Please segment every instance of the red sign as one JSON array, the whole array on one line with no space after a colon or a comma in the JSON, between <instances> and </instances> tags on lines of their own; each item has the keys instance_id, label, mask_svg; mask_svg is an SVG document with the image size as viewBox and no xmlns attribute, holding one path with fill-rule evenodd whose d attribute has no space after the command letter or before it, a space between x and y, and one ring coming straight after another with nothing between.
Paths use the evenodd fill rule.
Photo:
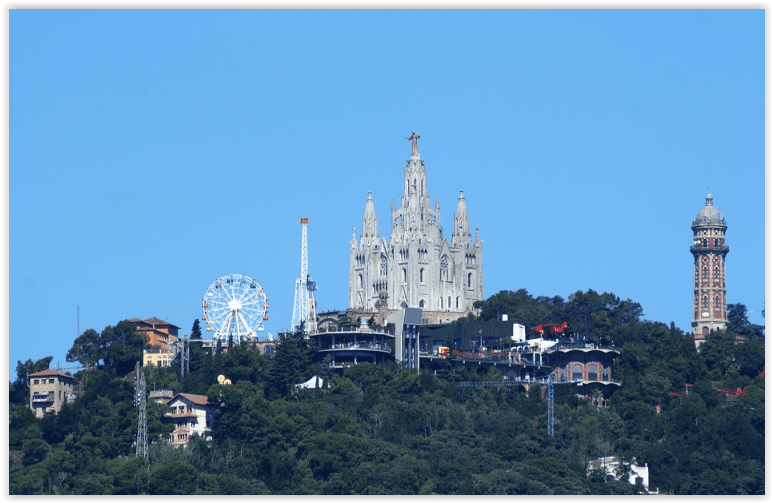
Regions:
<instances>
[{"instance_id":1,"label":"red sign","mask_svg":"<svg viewBox=\"0 0 773 503\"><path fill-rule=\"evenodd\" d=\"M308 219L307 217L305 218L301 218L300 221L301 224L308 224Z\"/></svg>"}]
</instances>

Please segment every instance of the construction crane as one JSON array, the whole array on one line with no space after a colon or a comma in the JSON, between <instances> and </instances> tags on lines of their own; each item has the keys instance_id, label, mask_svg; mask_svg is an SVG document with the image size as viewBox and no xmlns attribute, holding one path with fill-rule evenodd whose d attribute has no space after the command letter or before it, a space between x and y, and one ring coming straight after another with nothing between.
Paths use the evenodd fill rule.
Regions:
<instances>
[{"instance_id":1,"label":"construction crane","mask_svg":"<svg viewBox=\"0 0 773 503\"><path fill-rule=\"evenodd\" d=\"M458 383L458 387L496 386L511 386L525 384L529 385L540 384L547 384L548 412L548 436L554 436L554 386L560 384L575 384L583 382L578 380L555 382L553 374L551 374L545 379L538 380L534 379L520 380L482 381L462 382Z\"/></svg>"},{"instance_id":2,"label":"construction crane","mask_svg":"<svg viewBox=\"0 0 773 503\"><path fill-rule=\"evenodd\" d=\"M303 324L303 331L305 336L317 332L316 303L314 297L314 293L317 289L316 284L309 275L308 270L307 232L308 218L304 217L300 219L302 229L301 272L300 277L296 281L294 305L292 323L292 329L295 333Z\"/></svg>"}]
</instances>

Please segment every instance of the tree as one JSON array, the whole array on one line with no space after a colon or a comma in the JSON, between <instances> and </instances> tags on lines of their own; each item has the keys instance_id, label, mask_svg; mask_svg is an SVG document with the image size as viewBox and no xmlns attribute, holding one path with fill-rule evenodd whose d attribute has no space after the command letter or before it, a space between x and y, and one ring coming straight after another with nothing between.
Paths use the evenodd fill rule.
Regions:
<instances>
[{"instance_id":1,"label":"tree","mask_svg":"<svg viewBox=\"0 0 773 503\"><path fill-rule=\"evenodd\" d=\"M198 318L196 318L193 323L191 331L191 339L201 339L202 337L202 333L200 327L200 323Z\"/></svg>"},{"instance_id":2,"label":"tree","mask_svg":"<svg viewBox=\"0 0 773 503\"><path fill-rule=\"evenodd\" d=\"M83 366L91 367L102 363L117 375L124 375L134 368L136 362L142 360L142 350L146 342L144 335L137 333L135 324L125 319L114 326L107 326L100 335L93 329L88 329L76 339L65 357L68 362L79 361Z\"/></svg>"}]
</instances>

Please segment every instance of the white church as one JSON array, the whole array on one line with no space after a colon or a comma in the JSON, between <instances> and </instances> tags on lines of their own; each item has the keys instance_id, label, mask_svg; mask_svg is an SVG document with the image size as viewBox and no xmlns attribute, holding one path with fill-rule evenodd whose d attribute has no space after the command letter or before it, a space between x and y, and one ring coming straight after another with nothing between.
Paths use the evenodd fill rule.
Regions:
<instances>
[{"instance_id":1,"label":"white church","mask_svg":"<svg viewBox=\"0 0 773 503\"><path fill-rule=\"evenodd\" d=\"M463 192L459 194L450 245L444 236L440 218L440 206L437 198L433 210L427 188L427 171L418 151L417 142L419 136L414 132L407 139L412 141L412 152L404 172L404 192L398 209L393 199L391 214L391 236L389 240L378 235L377 216L372 195L369 191L362 223L362 233L358 243L354 227L350 247L349 286L349 309L359 313L378 313L381 320L390 312L406 307L422 309L422 323L448 323L475 311L472 303L483 298L483 275L481 242L477 227L474 240L469 229L469 217Z\"/></svg>"}]
</instances>

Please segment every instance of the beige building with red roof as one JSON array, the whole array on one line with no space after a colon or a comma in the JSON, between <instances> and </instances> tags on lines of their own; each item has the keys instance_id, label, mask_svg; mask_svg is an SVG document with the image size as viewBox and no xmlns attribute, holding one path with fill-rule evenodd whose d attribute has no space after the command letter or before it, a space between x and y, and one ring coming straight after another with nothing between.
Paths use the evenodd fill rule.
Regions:
<instances>
[{"instance_id":1,"label":"beige building with red roof","mask_svg":"<svg viewBox=\"0 0 773 503\"><path fill-rule=\"evenodd\" d=\"M166 403L172 410L164 416L174 421L175 427L171 435L170 443L176 447L183 446L189 443L191 436L196 435L202 436L207 440L211 440L211 430L214 418L215 407L207 403L209 398L205 395L199 395L184 393L179 393Z\"/></svg>"},{"instance_id":2,"label":"beige building with red roof","mask_svg":"<svg viewBox=\"0 0 773 503\"><path fill-rule=\"evenodd\" d=\"M75 397L77 381L73 376L49 369L28 375L28 381L30 392L30 398L29 407L34 412L37 417L42 417L47 413L51 412L58 413L61 409L62 405Z\"/></svg>"}]
</instances>

